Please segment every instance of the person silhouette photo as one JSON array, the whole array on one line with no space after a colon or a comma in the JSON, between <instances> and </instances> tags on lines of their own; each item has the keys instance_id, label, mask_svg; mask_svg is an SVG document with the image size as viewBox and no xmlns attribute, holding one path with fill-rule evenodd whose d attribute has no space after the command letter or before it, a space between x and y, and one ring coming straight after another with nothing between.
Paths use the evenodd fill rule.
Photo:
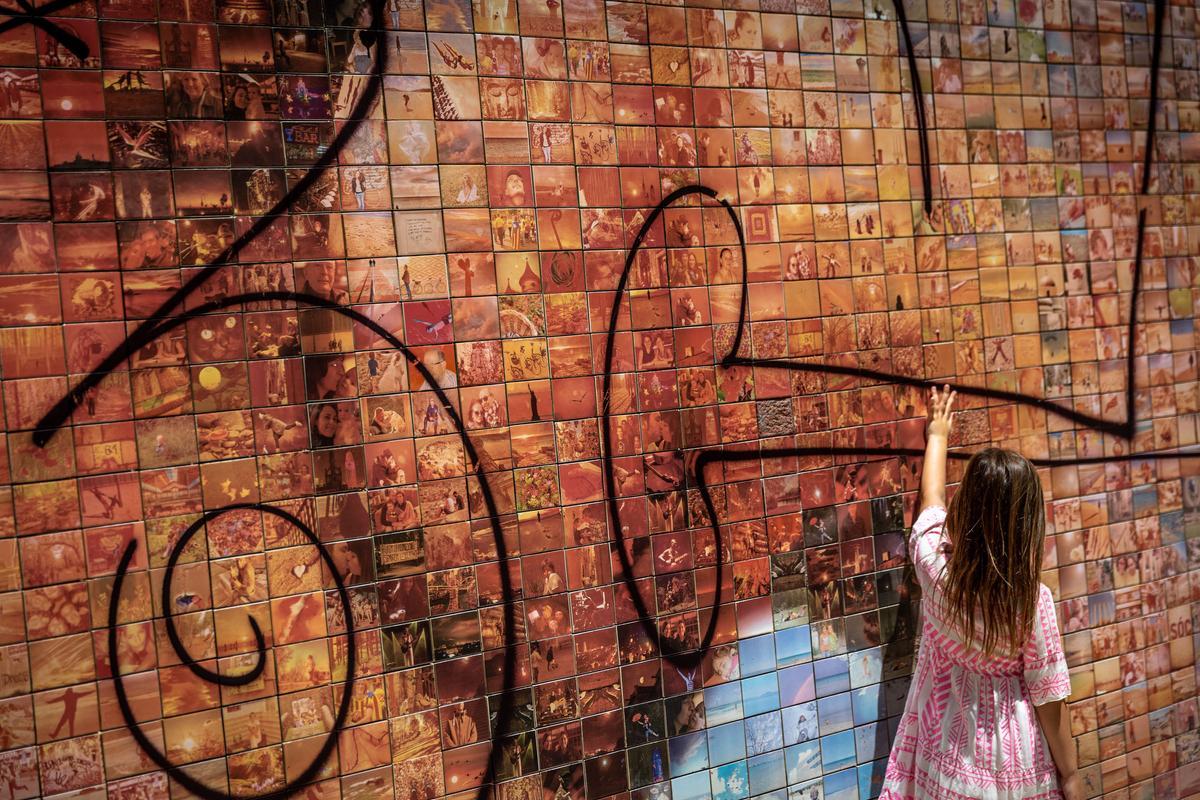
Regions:
<instances>
[{"instance_id":1,"label":"person silhouette photo","mask_svg":"<svg viewBox=\"0 0 1200 800\"><path fill-rule=\"evenodd\" d=\"M63 710L57 725L51 733L49 738L56 739L65 726L68 732L68 737L74 737L78 704L79 700L87 696L89 692L83 689L77 690L73 688L69 688L61 695L48 701L63 704Z\"/></svg>"}]
</instances>

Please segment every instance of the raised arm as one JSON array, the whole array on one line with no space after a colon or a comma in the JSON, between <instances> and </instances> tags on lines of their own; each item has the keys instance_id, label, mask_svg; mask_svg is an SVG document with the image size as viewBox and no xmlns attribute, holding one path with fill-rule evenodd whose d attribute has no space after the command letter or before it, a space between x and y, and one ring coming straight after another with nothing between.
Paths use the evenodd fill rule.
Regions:
<instances>
[{"instance_id":1,"label":"raised arm","mask_svg":"<svg viewBox=\"0 0 1200 800\"><path fill-rule=\"evenodd\" d=\"M918 514L930 506L945 506L945 486L947 445L952 426L952 407L957 394L946 385L940 394L936 387L932 389L929 404L929 417L926 434L926 447L922 471L920 504Z\"/></svg>"}]
</instances>

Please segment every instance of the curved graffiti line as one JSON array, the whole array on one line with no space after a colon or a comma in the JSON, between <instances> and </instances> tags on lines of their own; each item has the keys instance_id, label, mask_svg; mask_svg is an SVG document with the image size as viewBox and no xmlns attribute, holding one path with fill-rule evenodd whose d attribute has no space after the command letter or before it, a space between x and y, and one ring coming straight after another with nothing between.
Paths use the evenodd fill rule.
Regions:
<instances>
[{"instance_id":1,"label":"curved graffiti line","mask_svg":"<svg viewBox=\"0 0 1200 800\"><path fill-rule=\"evenodd\" d=\"M489 784L494 781L498 749L516 714L513 697L516 671L516 621L513 603L515 595L508 568L509 556L500 524L500 513L477 450L452 402L421 360L403 342L376 321L354 309L315 295L289 291L267 291L235 295L206 302L172 317L139 329L109 356L119 365L149 341L187 323L191 319L251 302L296 302L332 311L362 325L397 350L419 372L444 407L474 468L487 512L497 556L503 601L504 669L499 708L492 736L493 751L478 793L478 800L489 800ZM265 503L214 508L192 526L172 551L164 584L164 608L168 634L177 653L196 675L228 686L253 681L262 672L265 643L256 622L251 617L261 660L249 674L234 676L215 675L194 662L184 649L170 620L169 589L172 569L184 544L208 519L236 508L252 508L278 516L299 527L316 547L336 578L346 614L350 649L347 682L343 699L344 707L354 680L353 625L343 583L323 545L292 514ZM122 714L138 742L156 764L190 790L207 800L245 800L206 787L169 762L137 728L135 718L126 700L122 704ZM133 557L136 541L126 548L114 587L108 622L110 652L114 654L114 675L120 675L115 660L118 619L116 609L124 575ZM252 798L256 800L280 800L317 775L335 745L326 744L308 769L282 789ZM336 743L337 733L344 727L345 715L339 712L328 741ZM119 676L116 681L119 700L122 692Z\"/></svg>"},{"instance_id":2,"label":"curved graffiti line","mask_svg":"<svg viewBox=\"0 0 1200 800\"><path fill-rule=\"evenodd\" d=\"M674 191L660 202L648 217L635 238L618 281L607 333L601 399L600 425L603 444L602 461L607 510L612 522L612 534L622 571L621 577L646 636L665 660L685 670L694 667L708 650L715 635L722 594L721 570L724 565L723 535L704 468L712 463L739 462L775 457L812 456L900 456L921 457L923 450L907 448L848 447L826 446L724 450L709 448L699 450L692 472L712 530L716 550L714 595L708 627L697 650L680 653L663 651L657 627L637 584L630 556L626 550L614 470L611 424L615 341L623 298L628 287L629 274L651 228L665 209L680 199L693 195L716 199L733 221L745 265L745 241L741 224L732 206L708 186L688 186ZM733 348L719 366L741 365L836 373L923 387L941 385L941 382L840 365L808 364L778 360L734 357L744 325L739 324ZM1046 467L1146 460L1200 457L1200 452L1157 451L1151 452L1062 459L1030 458L1036 466ZM1058 412L1059 407L1044 399L1017 393L949 383L965 393L1001 398ZM968 460L972 453L954 450L949 457L956 460ZM743 267L742 321L746 310L746 275ZM1139 220L1139 231L1144 230L1145 214L1144 210ZM1140 270L1136 270L1134 289L1138 290ZM1138 264L1140 260L1142 236L1138 235Z\"/></svg>"},{"instance_id":3,"label":"curved graffiti line","mask_svg":"<svg viewBox=\"0 0 1200 800\"><path fill-rule=\"evenodd\" d=\"M361 126L380 95L386 58L383 36L383 16L385 0L370 0L371 25L362 34L364 41L376 49L374 63L367 79L367 86L329 147L305 174L283 197L212 261L199 270L168 298L134 330L130 337L147 343L155 337L146 335L146 331L172 313L221 267L234 261L238 255L279 218L287 214L296 201L316 183L325 169L333 164ZM123 348L118 348L106 357L48 411L38 423L33 435L33 443L43 447L80 405L86 392L96 386L105 376L118 368L124 358L119 356Z\"/></svg>"},{"instance_id":4,"label":"curved graffiti line","mask_svg":"<svg viewBox=\"0 0 1200 800\"><path fill-rule=\"evenodd\" d=\"M681 653L663 651L660 638L652 617L633 576L633 564L626 549L613 467L613 447L610 422L611 414L614 347L620 313L631 269L651 228L668 206L679 200L694 195L716 199L732 221L738 239L742 262L746 261L745 239L740 220L731 205L710 187L695 185L676 189L658 203L639 229L628 253L616 287L606 340L602 382L600 424L602 440L602 468L608 512L612 522L612 534L627 590L646 635L663 657L675 666L686 669L695 667L708 649L715 635L718 621L716 614L722 597L721 572L724 563L722 542L719 526L714 525L716 555L713 612L698 650Z\"/></svg>"},{"instance_id":5,"label":"curved graffiti line","mask_svg":"<svg viewBox=\"0 0 1200 800\"><path fill-rule=\"evenodd\" d=\"M201 666L184 647L175 628L171 606L170 589L179 556L196 532L217 516L237 510L251 510L276 516L298 529L317 550L334 579L345 619L347 646L347 674L342 696L333 725L319 751L304 771L278 789L255 795L234 795L210 787L167 758L141 729L128 697L119 660L119 604L124 581L137 548L137 539L132 539L125 549L116 572L109 606L107 639L114 689L123 720L137 744L154 763L188 791L206 800L283 800L311 782L321 771L337 746L339 733L344 727L350 708L357 669L353 610L345 583L331 555L314 532L303 521L283 509L263 503L232 504L208 511L191 525L172 548L163 581L163 606L164 622L176 656L198 677L223 686L245 685L260 677L266 662L266 649L263 635L255 618L248 616L257 644L257 661L255 667L243 675L228 676L213 672Z\"/></svg>"},{"instance_id":6,"label":"curved graffiti line","mask_svg":"<svg viewBox=\"0 0 1200 800\"><path fill-rule=\"evenodd\" d=\"M667 207L692 194L716 200L733 221L742 257L741 295L738 320L729 352L720 360L721 367L744 366L846 375L919 387L941 386L946 382L864 368L740 355L748 313L748 269L744 232L734 208L712 188L696 185L676 189L658 203L641 226L628 253L616 287L606 340L600 422L603 445L602 459L607 506L622 572L621 576L646 635L664 659L681 668L692 668L704 655L714 638L722 594L723 540L711 492L704 471L709 464L755 460L774 457L820 456L923 456L923 449L819 446L742 450L700 449L693 465L693 476L707 515L716 546L714 597L708 626L698 650L680 654L663 652L659 632L638 587L624 538L614 472L611 427L611 400L615 338L631 269L653 225ZM952 382L948 385L962 393L1032 406L1130 441L1136 432L1135 397L1135 350L1138 301L1141 289L1143 252L1147 208L1139 211L1126 350L1126 421L1114 422L1058 405L1050 399L1009 391ZM1173 450L1061 459L1031 458L1032 463L1041 467L1200 457L1200 452ZM1147 165L1154 145L1158 67L1161 49L1163 0L1155 0L1158 10L1152 59L1150 119L1147 144ZM906 40L918 110L922 108L919 79L901 0L895 2ZM949 455L954 460L969 460L971 453L957 450Z\"/></svg>"}]
</instances>

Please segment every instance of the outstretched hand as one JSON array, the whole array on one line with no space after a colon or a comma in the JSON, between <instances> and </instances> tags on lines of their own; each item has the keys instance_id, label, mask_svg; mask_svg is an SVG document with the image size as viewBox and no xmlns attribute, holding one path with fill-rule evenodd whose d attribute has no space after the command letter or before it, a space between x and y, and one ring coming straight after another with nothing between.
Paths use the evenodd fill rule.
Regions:
<instances>
[{"instance_id":1,"label":"outstretched hand","mask_svg":"<svg viewBox=\"0 0 1200 800\"><path fill-rule=\"evenodd\" d=\"M922 470L920 511L928 507L945 505L945 488L946 452L952 427L952 410L956 394L947 384L940 393L936 387L932 389L929 401L929 415L926 437L926 450Z\"/></svg>"},{"instance_id":2,"label":"outstretched hand","mask_svg":"<svg viewBox=\"0 0 1200 800\"><path fill-rule=\"evenodd\" d=\"M947 384L940 394L936 387L932 388L929 404L929 414L927 430L927 437L942 436L948 440L952 429L952 408L957 395Z\"/></svg>"}]
</instances>

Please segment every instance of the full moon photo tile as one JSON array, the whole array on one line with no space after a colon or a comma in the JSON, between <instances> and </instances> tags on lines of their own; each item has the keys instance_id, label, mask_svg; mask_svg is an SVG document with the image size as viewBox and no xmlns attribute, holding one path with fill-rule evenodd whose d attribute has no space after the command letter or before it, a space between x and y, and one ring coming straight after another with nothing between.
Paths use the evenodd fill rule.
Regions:
<instances>
[{"instance_id":1,"label":"full moon photo tile","mask_svg":"<svg viewBox=\"0 0 1200 800\"><path fill-rule=\"evenodd\" d=\"M1087 797L1120 800L1200 798L1196 617L1200 612L1200 66L1195 2L1086 0L0 0L0 799L405 800L868 800L877 796L920 646L921 613L905 537L914 521L930 386L959 391L948 478L955 485L970 454L992 444L1020 451L1039 467L1047 524L1042 579L1053 593L1071 673L1070 722Z\"/></svg>"}]
</instances>

